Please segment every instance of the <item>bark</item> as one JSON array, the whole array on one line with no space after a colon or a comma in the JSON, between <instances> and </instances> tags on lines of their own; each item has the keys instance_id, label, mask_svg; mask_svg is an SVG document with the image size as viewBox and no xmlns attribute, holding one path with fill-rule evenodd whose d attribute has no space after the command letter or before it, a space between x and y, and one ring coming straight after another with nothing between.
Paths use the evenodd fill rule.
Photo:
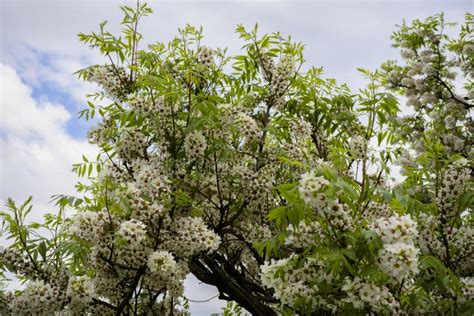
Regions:
<instances>
[{"instance_id":1,"label":"bark","mask_svg":"<svg viewBox=\"0 0 474 316\"><path fill-rule=\"evenodd\" d=\"M219 298L227 300L233 300L253 315L264 316L277 316L276 311L266 304L276 302L270 291L251 281L229 264L227 264L225 258L217 253L212 255L202 255L192 258L189 264L190 270L201 282L215 286L218 290L220 294Z\"/></svg>"}]
</instances>

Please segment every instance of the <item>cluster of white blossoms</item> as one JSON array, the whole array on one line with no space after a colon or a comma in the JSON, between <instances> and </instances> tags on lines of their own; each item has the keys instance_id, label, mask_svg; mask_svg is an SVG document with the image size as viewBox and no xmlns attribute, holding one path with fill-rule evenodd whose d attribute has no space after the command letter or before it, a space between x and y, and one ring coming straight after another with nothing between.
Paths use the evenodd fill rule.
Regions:
<instances>
[{"instance_id":1,"label":"cluster of white blossoms","mask_svg":"<svg viewBox=\"0 0 474 316\"><path fill-rule=\"evenodd\" d=\"M465 141L460 137L454 134L450 133L443 135L442 139L444 144L449 151L455 152L459 152L463 150L465 146Z\"/></svg>"},{"instance_id":2,"label":"cluster of white blossoms","mask_svg":"<svg viewBox=\"0 0 474 316\"><path fill-rule=\"evenodd\" d=\"M226 104L224 103L217 106L219 112L219 116L218 121L222 126L222 128L214 129L213 132L213 137L219 138L225 140L230 139L236 132L240 132L242 130L238 123L234 120L242 113L247 116L245 111L240 104ZM243 135L239 135L242 137Z\"/></svg>"},{"instance_id":3,"label":"cluster of white blossoms","mask_svg":"<svg viewBox=\"0 0 474 316\"><path fill-rule=\"evenodd\" d=\"M267 55L260 55L258 62L260 73L264 76L267 81L271 81L272 70L274 69L275 64L272 57Z\"/></svg>"},{"instance_id":4,"label":"cluster of white blossoms","mask_svg":"<svg viewBox=\"0 0 474 316\"><path fill-rule=\"evenodd\" d=\"M469 46L473 44L466 38L462 39L454 45L445 40L444 35L433 29L420 24L413 28L404 30L402 39L397 40L397 45L401 47L401 54L405 61L405 66L391 65L388 79L394 88L402 88L407 100L407 105L413 107L417 114L409 117L411 121L403 125L413 127L405 130L412 134L407 137L412 140L421 139L420 133L413 133L413 129L420 131L425 129L421 124L422 113L431 119L432 132L440 139L445 148L450 154L464 152L474 156L474 151L469 138L473 127L463 128L472 125L472 118L469 114L469 109L473 107L474 91L472 85L463 86L466 92L464 96L458 94L455 90L456 68L460 69L465 78L472 77L474 73L473 60L471 55L465 55L463 51L470 51ZM444 28L444 20L436 21L442 25L438 30ZM423 148L418 145L419 152L423 153ZM429 126L424 122L424 126Z\"/></svg>"},{"instance_id":5,"label":"cluster of white blossoms","mask_svg":"<svg viewBox=\"0 0 474 316\"><path fill-rule=\"evenodd\" d=\"M101 239L104 233L104 228L109 222L106 212L100 212L84 211L82 212L77 212L74 216L72 221L67 230L69 234L76 236L89 242L95 243L96 241Z\"/></svg>"},{"instance_id":6,"label":"cluster of white blossoms","mask_svg":"<svg viewBox=\"0 0 474 316\"><path fill-rule=\"evenodd\" d=\"M164 249L169 249L179 256L182 257L187 257L200 252L211 252L217 250L220 244L220 237L212 231L208 229L202 219L197 217L182 217L175 220L172 225L172 230L174 232L170 234L170 238L163 243Z\"/></svg>"},{"instance_id":7,"label":"cluster of white blossoms","mask_svg":"<svg viewBox=\"0 0 474 316\"><path fill-rule=\"evenodd\" d=\"M148 259L147 264L148 269L153 273L159 272L167 275L176 269L176 262L172 254L166 251L156 251L149 255Z\"/></svg>"},{"instance_id":8,"label":"cluster of white blossoms","mask_svg":"<svg viewBox=\"0 0 474 316\"><path fill-rule=\"evenodd\" d=\"M175 102L165 102L164 98L162 97L156 97L158 98L154 100L153 109L152 113L157 115L153 117L155 118L159 118L162 122L161 126L160 124L160 129L164 129L168 128L171 123L169 120L171 115L179 110L179 105ZM160 132L164 132L162 131L160 130Z\"/></svg>"},{"instance_id":9,"label":"cluster of white blossoms","mask_svg":"<svg viewBox=\"0 0 474 316\"><path fill-rule=\"evenodd\" d=\"M328 198L324 191L330 183L322 176L315 176L314 172L311 171L306 173L301 176L299 188L300 195L306 204L312 206L315 212L322 215L329 224L333 230L347 230L352 224L353 220L348 207L337 199Z\"/></svg>"},{"instance_id":10,"label":"cluster of white blossoms","mask_svg":"<svg viewBox=\"0 0 474 316\"><path fill-rule=\"evenodd\" d=\"M215 53L215 51L211 48L204 46L202 47L201 47L197 57L199 63L209 67L213 64L213 57Z\"/></svg>"},{"instance_id":11,"label":"cluster of white blossoms","mask_svg":"<svg viewBox=\"0 0 474 316\"><path fill-rule=\"evenodd\" d=\"M417 258L419 251L413 243L407 243L399 242L392 244L384 244L383 249L379 253L379 266L384 272L393 277L400 282L410 274L415 274L419 272Z\"/></svg>"},{"instance_id":12,"label":"cluster of white blossoms","mask_svg":"<svg viewBox=\"0 0 474 316\"><path fill-rule=\"evenodd\" d=\"M417 240L417 244L419 245L421 250L425 253L433 253L439 255L441 255L445 250L444 246L441 240L437 238L438 234L438 230L433 228L438 226L439 224L437 216L422 213L418 217L417 226L419 233Z\"/></svg>"},{"instance_id":13,"label":"cluster of white blossoms","mask_svg":"<svg viewBox=\"0 0 474 316\"><path fill-rule=\"evenodd\" d=\"M351 152L354 158L362 160L367 158L368 143L365 137L358 135L354 136L353 136L350 142L350 146Z\"/></svg>"},{"instance_id":14,"label":"cluster of white blossoms","mask_svg":"<svg viewBox=\"0 0 474 316\"><path fill-rule=\"evenodd\" d=\"M160 193L168 193L170 189L170 181L167 175L163 171L163 165L161 160L157 157L153 155L147 155L149 156L148 160L137 160L132 164L136 175L136 179L134 183L133 183L137 190L143 195L151 197L160 195Z\"/></svg>"},{"instance_id":15,"label":"cluster of white blossoms","mask_svg":"<svg viewBox=\"0 0 474 316\"><path fill-rule=\"evenodd\" d=\"M127 190L129 203L132 213L132 217L145 223L153 223L166 214L166 209L159 201L151 202L140 196L140 192L135 187L131 185ZM131 193L135 191L135 195Z\"/></svg>"},{"instance_id":16,"label":"cluster of white blossoms","mask_svg":"<svg viewBox=\"0 0 474 316\"><path fill-rule=\"evenodd\" d=\"M370 201L367 206L367 211L366 209L365 215L366 219L370 221L373 221L378 218L383 218L383 217L387 218L391 216L392 212L388 204L381 203L374 201Z\"/></svg>"},{"instance_id":17,"label":"cluster of white blossoms","mask_svg":"<svg viewBox=\"0 0 474 316\"><path fill-rule=\"evenodd\" d=\"M82 311L90 305L95 295L94 285L92 280L88 276L70 277L66 292L67 296L71 300L70 309L75 310Z\"/></svg>"},{"instance_id":18,"label":"cluster of white blossoms","mask_svg":"<svg viewBox=\"0 0 474 316\"><path fill-rule=\"evenodd\" d=\"M242 223L239 228L245 235L245 239L253 244L259 242L271 239L272 237L272 232L270 228L267 223L262 223L258 225L255 225L255 222L251 219L248 220L243 222Z\"/></svg>"},{"instance_id":19,"label":"cluster of white blossoms","mask_svg":"<svg viewBox=\"0 0 474 316\"><path fill-rule=\"evenodd\" d=\"M285 245L298 248L305 248L314 244L319 236L321 238L322 231L320 223L316 221L312 221L308 223L304 221L300 221L298 226L288 225L286 229L287 235L285 239Z\"/></svg>"},{"instance_id":20,"label":"cluster of white blossoms","mask_svg":"<svg viewBox=\"0 0 474 316\"><path fill-rule=\"evenodd\" d=\"M185 261L179 261L178 263L170 252L161 250L162 251L155 251L148 256L147 264L150 274L145 277L144 282L147 286L156 290L167 289L171 296L177 298L182 296L184 291L183 281L189 272L189 270Z\"/></svg>"},{"instance_id":21,"label":"cluster of white blossoms","mask_svg":"<svg viewBox=\"0 0 474 316\"><path fill-rule=\"evenodd\" d=\"M311 147L307 145L312 134L313 133L312 126L309 122L304 119L300 118L290 122L288 128L291 138L284 145L284 149L283 154L287 157L293 160L300 161L306 161L318 156L311 151Z\"/></svg>"},{"instance_id":22,"label":"cluster of white blossoms","mask_svg":"<svg viewBox=\"0 0 474 316\"><path fill-rule=\"evenodd\" d=\"M132 246L136 245L140 245L146 238L146 225L141 221L134 219L130 219L132 220L121 222L118 232L119 236L124 240L130 245Z\"/></svg>"},{"instance_id":23,"label":"cluster of white blossoms","mask_svg":"<svg viewBox=\"0 0 474 316\"><path fill-rule=\"evenodd\" d=\"M284 152L285 156L294 161L305 161L308 156L306 149L306 148L299 143L295 142L288 142L284 144Z\"/></svg>"},{"instance_id":24,"label":"cluster of white blossoms","mask_svg":"<svg viewBox=\"0 0 474 316\"><path fill-rule=\"evenodd\" d=\"M278 63L275 64L274 59L263 51L258 58L259 70L269 84L269 94L272 100L272 105L279 109L281 109L285 101L284 96L290 85L290 80L296 71L294 58L292 56L286 55L281 58Z\"/></svg>"},{"instance_id":25,"label":"cluster of white blossoms","mask_svg":"<svg viewBox=\"0 0 474 316\"><path fill-rule=\"evenodd\" d=\"M324 190L329 183L323 176L315 176L314 171L309 171L311 172L304 173L301 177L299 188L300 195L306 204L319 208L325 206L326 202L324 198L324 194L320 192Z\"/></svg>"},{"instance_id":26,"label":"cluster of white blossoms","mask_svg":"<svg viewBox=\"0 0 474 316\"><path fill-rule=\"evenodd\" d=\"M405 215L401 216L395 215L388 218L380 218L375 221L371 226L371 227L377 234L385 244L389 244L399 242L411 243L418 233L415 222L411 219L410 215Z\"/></svg>"},{"instance_id":27,"label":"cluster of white blossoms","mask_svg":"<svg viewBox=\"0 0 474 316\"><path fill-rule=\"evenodd\" d=\"M289 79L294 73L295 69L294 60L289 56L285 56L273 67L272 72L270 86L270 94L275 97L278 98L282 96L288 87L289 83Z\"/></svg>"},{"instance_id":28,"label":"cluster of white blossoms","mask_svg":"<svg viewBox=\"0 0 474 316\"><path fill-rule=\"evenodd\" d=\"M238 112L236 116L234 122L237 127L241 133L245 136L247 144L248 143L252 143L258 140L260 130L259 129L257 124L253 118L246 114L242 112Z\"/></svg>"},{"instance_id":29,"label":"cluster of white blossoms","mask_svg":"<svg viewBox=\"0 0 474 316\"><path fill-rule=\"evenodd\" d=\"M246 189L247 194L252 201L252 205L261 201L265 201L272 194L274 185L273 180L273 173L270 167L265 167L260 169L258 173L253 174L250 179L248 187Z\"/></svg>"},{"instance_id":30,"label":"cluster of white blossoms","mask_svg":"<svg viewBox=\"0 0 474 316\"><path fill-rule=\"evenodd\" d=\"M5 265L9 265L13 267L17 273L25 275L30 275L34 274L34 268L31 263L28 257L16 249L12 248L5 248L2 246L0 246L0 263Z\"/></svg>"},{"instance_id":31,"label":"cluster of white blossoms","mask_svg":"<svg viewBox=\"0 0 474 316\"><path fill-rule=\"evenodd\" d=\"M367 311L369 308L372 312L385 314L389 313L397 314L400 307L399 304L392 295L387 287L383 287L362 280L358 277L356 277L352 280L347 278L342 288L342 290L347 293L347 297L342 299L343 302L350 303L355 309Z\"/></svg>"},{"instance_id":32,"label":"cluster of white blossoms","mask_svg":"<svg viewBox=\"0 0 474 316\"><path fill-rule=\"evenodd\" d=\"M451 262L457 262L460 270L467 273L472 270L472 255L474 252L474 243L471 242L474 238L474 227L468 223L458 227L440 224L440 216L422 214L419 215L418 224L419 235L417 240L421 250L425 253L429 253L447 261L448 260L445 246L443 242L443 239L450 243L449 254Z\"/></svg>"},{"instance_id":33,"label":"cluster of white blossoms","mask_svg":"<svg viewBox=\"0 0 474 316\"><path fill-rule=\"evenodd\" d=\"M400 282L409 275L418 273L418 255L419 249L416 248L414 243L418 234L416 224L409 215L400 216L396 215L387 218L379 218L370 226L381 239L383 243L383 248L379 253L379 267L387 274L393 277Z\"/></svg>"},{"instance_id":34,"label":"cluster of white blossoms","mask_svg":"<svg viewBox=\"0 0 474 316\"><path fill-rule=\"evenodd\" d=\"M170 253L166 251L155 251L148 257L147 266L150 272L145 275L143 281L144 285L157 291L162 291L166 289L169 295L174 298L181 298L184 292L184 280L189 273L189 270L185 260L176 261Z\"/></svg>"},{"instance_id":35,"label":"cluster of white blossoms","mask_svg":"<svg viewBox=\"0 0 474 316\"><path fill-rule=\"evenodd\" d=\"M468 182L471 177L471 172L470 168L466 167L468 163L466 159L461 159L456 164L452 164L445 172L442 181L441 186L436 197L436 202L442 214L450 217L457 214L457 201L459 197L467 188Z\"/></svg>"},{"instance_id":36,"label":"cluster of white blossoms","mask_svg":"<svg viewBox=\"0 0 474 316\"><path fill-rule=\"evenodd\" d=\"M135 128L123 131L120 135L120 139L116 147L117 154L123 159L132 160L143 156L145 151L147 147L147 141L146 136L139 130Z\"/></svg>"},{"instance_id":37,"label":"cluster of white blossoms","mask_svg":"<svg viewBox=\"0 0 474 316\"><path fill-rule=\"evenodd\" d=\"M198 131L193 131L186 136L184 145L185 147L185 151L188 158L194 160L198 159L204 156L206 148L207 148L207 144L205 136L200 132Z\"/></svg>"},{"instance_id":38,"label":"cluster of white blossoms","mask_svg":"<svg viewBox=\"0 0 474 316\"><path fill-rule=\"evenodd\" d=\"M293 261L297 257L293 254L289 257L284 259L267 261L261 267L261 279L263 285L274 290L274 297L279 300L282 304L286 304L290 306L295 306L299 304L310 306L314 308L321 305L327 306L326 298L322 297L318 294L318 285L322 282L329 282L333 279L330 273L324 273L322 269L324 266L322 262L313 258L306 258L302 265L296 265Z\"/></svg>"},{"instance_id":39,"label":"cluster of white blossoms","mask_svg":"<svg viewBox=\"0 0 474 316\"><path fill-rule=\"evenodd\" d=\"M110 97L115 98L121 94L124 88L122 83L127 80L126 71L122 68L111 65L99 65L91 67L88 71L87 78L90 82L94 82L101 86L104 90Z\"/></svg>"},{"instance_id":40,"label":"cluster of white blossoms","mask_svg":"<svg viewBox=\"0 0 474 316\"><path fill-rule=\"evenodd\" d=\"M459 300L465 301L474 300L474 277L461 277L460 280L462 296Z\"/></svg>"},{"instance_id":41,"label":"cluster of white blossoms","mask_svg":"<svg viewBox=\"0 0 474 316\"><path fill-rule=\"evenodd\" d=\"M88 130L88 135L87 135L90 142L101 146L110 142L112 139L114 131L114 121L108 117L103 117L105 118L95 126Z\"/></svg>"},{"instance_id":42,"label":"cluster of white blossoms","mask_svg":"<svg viewBox=\"0 0 474 316\"><path fill-rule=\"evenodd\" d=\"M349 229L352 225L353 221L349 210L347 206L336 199L333 201L328 199L326 207L322 208L322 212L325 218L329 223L332 229L345 230Z\"/></svg>"},{"instance_id":43,"label":"cluster of white blossoms","mask_svg":"<svg viewBox=\"0 0 474 316\"><path fill-rule=\"evenodd\" d=\"M0 315L7 315L12 314L11 309L11 303L13 300L13 293L11 292L6 292L2 291L1 293L0 291Z\"/></svg>"},{"instance_id":44,"label":"cluster of white blossoms","mask_svg":"<svg viewBox=\"0 0 474 316\"><path fill-rule=\"evenodd\" d=\"M22 295L16 296L10 302L9 301L12 315L39 315L44 316L53 314L56 312L61 310L62 306L65 302L66 298L59 288L48 283L44 283L43 281L36 280L28 282Z\"/></svg>"},{"instance_id":45,"label":"cluster of white blossoms","mask_svg":"<svg viewBox=\"0 0 474 316\"><path fill-rule=\"evenodd\" d=\"M141 114L159 114L160 112L160 105L163 99L159 98L154 102L153 102L145 97L145 96L134 93L127 96L127 100L126 101L131 108Z\"/></svg>"},{"instance_id":46,"label":"cluster of white blossoms","mask_svg":"<svg viewBox=\"0 0 474 316\"><path fill-rule=\"evenodd\" d=\"M310 123L304 119L300 118L290 122L289 127L290 132L291 130L291 137L301 141L310 138L313 130L311 123Z\"/></svg>"}]
</instances>

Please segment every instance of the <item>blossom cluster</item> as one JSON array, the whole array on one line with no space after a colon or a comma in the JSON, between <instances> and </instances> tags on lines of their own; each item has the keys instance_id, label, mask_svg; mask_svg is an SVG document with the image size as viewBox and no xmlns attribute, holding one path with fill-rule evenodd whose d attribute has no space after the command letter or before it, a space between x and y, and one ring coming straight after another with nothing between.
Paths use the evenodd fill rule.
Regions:
<instances>
[{"instance_id":1,"label":"blossom cluster","mask_svg":"<svg viewBox=\"0 0 474 316\"><path fill-rule=\"evenodd\" d=\"M133 246L134 245L139 245L145 240L146 236L146 225L142 222L133 218L132 220L121 222L118 232L118 235L129 244Z\"/></svg>"},{"instance_id":2,"label":"blossom cluster","mask_svg":"<svg viewBox=\"0 0 474 316\"><path fill-rule=\"evenodd\" d=\"M325 202L323 198L324 194L320 192L330 183L322 176L317 176L312 172L307 172L301 176L299 191L302 198L307 204L316 207L321 207L324 202Z\"/></svg>"},{"instance_id":3,"label":"blossom cluster","mask_svg":"<svg viewBox=\"0 0 474 316\"><path fill-rule=\"evenodd\" d=\"M213 64L213 57L215 53L215 51L211 48L204 46L202 46L198 54L198 58L197 58L199 63L209 67L210 66Z\"/></svg>"},{"instance_id":4,"label":"blossom cluster","mask_svg":"<svg viewBox=\"0 0 474 316\"><path fill-rule=\"evenodd\" d=\"M352 138L350 144L351 151L355 159L359 159L362 160L367 158L367 148L368 144L366 138L362 136L357 135L353 137Z\"/></svg>"},{"instance_id":5,"label":"blossom cluster","mask_svg":"<svg viewBox=\"0 0 474 316\"><path fill-rule=\"evenodd\" d=\"M253 118L246 114L242 112L239 112L235 118L234 122L237 127L245 137L247 142L249 143L253 143L254 142L258 139L260 130L259 129L257 124Z\"/></svg>"},{"instance_id":6,"label":"blossom cluster","mask_svg":"<svg viewBox=\"0 0 474 316\"><path fill-rule=\"evenodd\" d=\"M130 160L136 159L137 157L141 157L144 155L147 145L147 141L146 137L140 130L134 129L126 130L122 133L117 146L117 152L119 156L125 159Z\"/></svg>"},{"instance_id":7,"label":"blossom cluster","mask_svg":"<svg viewBox=\"0 0 474 316\"><path fill-rule=\"evenodd\" d=\"M90 142L98 145L103 146L111 142L113 138L114 128L114 121L110 117L106 117L95 126L88 131L88 138Z\"/></svg>"},{"instance_id":8,"label":"blossom cluster","mask_svg":"<svg viewBox=\"0 0 474 316\"><path fill-rule=\"evenodd\" d=\"M154 289L159 290L165 288L172 293L173 298L182 296L184 288L182 282L189 272L186 265L183 261L177 262L171 253L164 251L156 251L148 255L147 266L151 274L146 276L144 282Z\"/></svg>"},{"instance_id":9,"label":"blossom cluster","mask_svg":"<svg viewBox=\"0 0 474 316\"><path fill-rule=\"evenodd\" d=\"M388 218L378 218L373 224L372 228L382 240L383 246L379 253L379 266L384 272L393 277L400 282L410 274L415 274L419 272L418 265L418 257L419 249L416 248L414 243L418 233L416 228L416 224L409 215L399 216L395 215Z\"/></svg>"},{"instance_id":10,"label":"blossom cluster","mask_svg":"<svg viewBox=\"0 0 474 316\"><path fill-rule=\"evenodd\" d=\"M147 265L149 270L153 273L160 272L167 275L175 269L176 269L176 263L171 253L164 251L158 251L152 253L148 258Z\"/></svg>"},{"instance_id":11,"label":"blossom cluster","mask_svg":"<svg viewBox=\"0 0 474 316\"><path fill-rule=\"evenodd\" d=\"M93 281L89 277L85 276L76 277L70 278L66 293L68 298L70 298L71 302L71 309L83 310L85 308L90 305L94 297L95 293Z\"/></svg>"},{"instance_id":12,"label":"blossom cluster","mask_svg":"<svg viewBox=\"0 0 474 316\"><path fill-rule=\"evenodd\" d=\"M24 291L21 296L16 296L10 303L12 315L51 315L51 313L60 311L63 305L66 301L66 298L63 292L57 287L39 280L28 282Z\"/></svg>"},{"instance_id":13,"label":"blossom cluster","mask_svg":"<svg viewBox=\"0 0 474 316\"><path fill-rule=\"evenodd\" d=\"M0 263L5 265L9 265L13 267L15 272L25 275L34 275L35 272L31 262L29 260L26 255L22 253L16 249L12 248L5 248L0 246Z\"/></svg>"},{"instance_id":14,"label":"blossom cluster","mask_svg":"<svg viewBox=\"0 0 474 316\"><path fill-rule=\"evenodd\" d=\"M109 222L106 213L102 212L85 211L83 212L77 212L74 216L72 221L67 228L69 234L73 235L90 242L94 242L101 239L104 236L105 228Z\"/></svg>"},{"instance_id":15,"label":"blossom cluster","mask_svg":"<svg viewBox=\"0 0 474 316\"><path fill-rule=\"evenodd\" d=\"M90 68L88 74L87 79L92 82L98 83L111 98L116 98L120 96L123 92L124 88L124 83L127 79L125 69L118 67L114 65L107 65L103 66L99 65Z\"/></svg>"},{"instance_id":16,"label":"blossom cluster","mask_svg":"<svg viewBox=\"0 0 474 316\"><path fill-rule=\"evenodd\" d=\"M270 85L270 94L277 98L281 96L285 91L288 87L289 83L289 78L293 75L294 71L294 60L289 56L285 56L273 67Z\"/></svg>"},{"instance_id":17,"label":"blossom cluster","mask_svg":"<svg viewBox=\"0 0 474 316\"><path fill-rule=\"evenodd\" d=\"M327 304L325 298L319 295L318 282L330 282L332 278L330 274L322 273L322 267L324 266L320 260L308 258L299 267L293 262L299 258L293 255L288 258L266 262L261 268L261 276L262 284L267 287L275 290L274 297L278 299L282 304L288 304L289 306L306 305L316 308L317 306Z\"/></svg>"},{"instance_id":18,"label":"blossom cluster","mask_svg":"<svg viewBox=\"0 0 474 316\"><path fill-rule=\"evenodd\" d=\"M400 306L387 287L374 284L376 283L367 282L357 277L352 280L348 278L346 279L342 289L348 296L341 301L349 303L357 310L366 310L367 308L376 313L385 314L396 314L399 310Z\"/></svg>"},{"instance_id":19,"label":"blossom cluster","mask_svg":"<svg viewBox=\"0 0 474 316\"><path fill-rule=\"evenodd\" d=\"M153 115L160 114L163 110L162 111L163 106L163 102L162 98L158 98L155 100L151 100L147 99L144 95L139 95L135 93L127 96L127 102L130 107L139 113L143 115Z\"/></svg>"},{"instance_id":20,"label":"blossom cluster","mask_svg":"<svg viewBox=\"0 0 474 316\"><path fill-rule=\"evenodd\" d=\"M312 221L308 223L304 221L300 221L298 226L288 225L286 229L287 235L285 239L285 245L286 245L298 248L306 248L314 244L317 237L319 237L322 232L320 223L316 221Z\"/></svg>"},{"instance_id":21,"label":"blossom cluster","mask_svg":"<svg viewBox=\"0 0 474 316\"><path fill-rule=\"evenodd\" d=\"M196 159L203 157L207 146L206 138L200 132L196 131L194 131L186 136L185 141L185 151L188 157L193 160Z\"/></svg>"},{"instance_id":22,"label":"blossom cluster","mask_svg":"<svg viewBox=\"0 0 474 316\"><path fill-rule=\"evenodd\" d=\"M217 249L220 243L220 238L212 231L208 229L202 219L197 217L181 217L172 223L172 230L173 232L170 239L164 242L164 247L168 248L181 257L187 257L200 252L210 252Z\"/></svg>"},{"instance_id":23,"label":"blossom cluster","mask_svg":"<svg viewBox=\"0 0 474 316\"><path fill-rule=\"evenodd\" d=\"M443 214L449 214L449 217L455 216L457 212L457 207L456 203L460 195L464 192L468 185L468 182L471 176L471 170L463 165L459 166L458 162L458 166L452 165L447 169L442 180L441 186L436 197L436 201L439 207Z\"/></svg>"}]
</instances>

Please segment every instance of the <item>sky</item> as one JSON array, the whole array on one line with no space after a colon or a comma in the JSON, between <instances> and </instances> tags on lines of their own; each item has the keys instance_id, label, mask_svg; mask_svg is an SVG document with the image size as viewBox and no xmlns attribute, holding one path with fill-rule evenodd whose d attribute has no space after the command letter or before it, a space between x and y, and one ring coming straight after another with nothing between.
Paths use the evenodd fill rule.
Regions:
<instances>
[{"instance_id":1,"label":"sky","mask_svg":"<svg viewBox=\"0 0 474 316\"><path fill-rule=\"evenodd\" d=\"M78 180L71 171L72 163L80 161L82 154L93 156L98 150L87 142L86 134L91 124L77 119L77 112L86 106L86 93L94 91L95 87L78 80L71 74L82 67L105 62L97 53L78 42L77 33L96 31L100 22L108 20L109 30L116 33L120 30L121 11L118 6L135 1L89 0L0 0L0 202L9 197L21 202L31 194L35 205L33 219L38 219L47 211L54 211L54 206L48 202L53 194L74 194L74 184ZM464 0L360 1L148 1L155 13L143 20L139 30L144 35L144 44L169 40L177 34L177 29L187 23L204 28L204 44L213 47L227 47L230 53L238 53L243 43L233 31L239 22L249 27L258 22L261 32L278 31L306 44L305 57L308 66L323 66L327 75L356 89L364 86L364 80L355 69L359 67L375 70L384 60L397 58L397 52L390 44L390 34L404 19L408 21L443 12L448 21L461 22L466 11L474 12L474 1ZM186 295L192 300L205 300L215 295L215 290L190 277L186 281ZM215 299L205 303L191 303L192 315L208 315L213 312L219 312L224 303Z\"/></svg>"}]
</instances>

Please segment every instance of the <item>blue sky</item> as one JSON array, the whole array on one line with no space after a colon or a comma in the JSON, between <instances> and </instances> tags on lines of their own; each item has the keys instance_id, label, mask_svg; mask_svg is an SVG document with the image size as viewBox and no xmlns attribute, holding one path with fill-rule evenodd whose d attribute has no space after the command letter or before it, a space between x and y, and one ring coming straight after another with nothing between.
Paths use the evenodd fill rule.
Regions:
<instances>
[{"instance_id":1,"label":"blue sky","mask_svg":"<svg viewBox=\"0 0 474 316\"><path fill-rule=\"evenodd\" d=\"M1 25L0 76L0 201L10 196L20 201L32 193L36 203L35 218L53 207L47 204L52 194L73 194L76 178L70 171L72 162L79 161L82 153L93 155L97 150L88 144L85 137L89 124L77 119L76 113L86 105L85 93L93 91L94 87L76 80L71 73L90 64L103 62L99 55L78 43L76 33L97 30L98 24L107 18L112 31L118 32L121 13L117 6L126 2L110 1L74 0L0 0ZM242 43L234 33L235 26L240 23L250 26L258 22L263 32L278 31L306 44L307 65L323 66L327 74L356 89L365 85L362 77L356 72L357 67L374 69L386 60L396 58L398 52L390 47L390 35L396 24L442 12L448 21L461 22L465 11L473 11L474 2L469 0L423 1L374 1L154 1L150 3L155 13L143 21L141 28L146 43L168 40L177 34L176 29L188 23L204 27L206 45L216 47L228 47L231 54L238 52ZM189 279L189 297L198 300L206 299L214 295L214 291ZM219 310L219 303L215 300L205 304L191 304L193 315L206 315Z\"/></svg>"}]
</instances>

